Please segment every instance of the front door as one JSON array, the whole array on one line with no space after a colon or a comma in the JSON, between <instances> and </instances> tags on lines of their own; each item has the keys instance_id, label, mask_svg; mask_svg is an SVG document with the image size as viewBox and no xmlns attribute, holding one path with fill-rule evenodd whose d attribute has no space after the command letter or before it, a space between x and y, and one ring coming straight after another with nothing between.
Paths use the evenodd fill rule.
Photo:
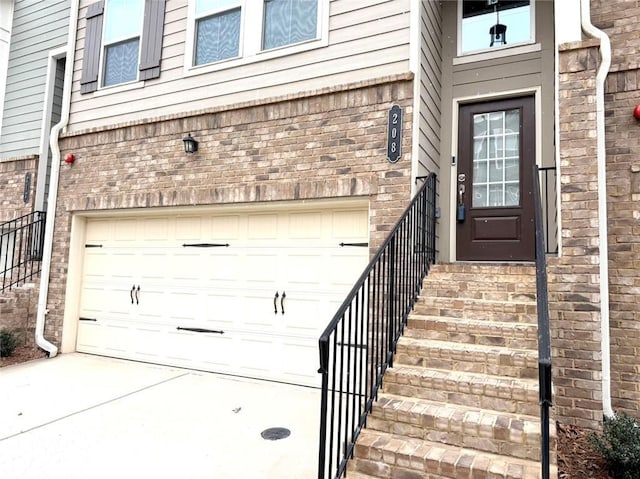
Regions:
<instances>
[{"instance_id":1,"label":"front door","mask_svg":"<svg viewBox=\"0 0 640 479\"><path fill-rule=\"evenodd\" d=\"M464 105L460 107L458 146L458 174L456 180L457 260L509 261L534 260L533 166L535 162L535 125L533 96Z\"/></svg>"}]
</instances>

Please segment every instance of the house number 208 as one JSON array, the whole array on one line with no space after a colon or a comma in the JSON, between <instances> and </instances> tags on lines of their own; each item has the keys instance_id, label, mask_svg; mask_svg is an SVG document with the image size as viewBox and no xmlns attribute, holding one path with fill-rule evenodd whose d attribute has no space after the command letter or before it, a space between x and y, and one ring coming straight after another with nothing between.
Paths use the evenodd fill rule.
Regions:
<instances>
[{"instance_id":1,"label":"house number 208","mask_svg":"<svg viewBox=\"0 0 640 479\"><path fill-rule=\"evenodd\" d=\"M387 140L387 158L389 162L394 163L398 161L402 155L402 143L401 145L402 137L402 108L398 105L394 105L389 111L388 117Z\"/></svg>"}]
</instances>

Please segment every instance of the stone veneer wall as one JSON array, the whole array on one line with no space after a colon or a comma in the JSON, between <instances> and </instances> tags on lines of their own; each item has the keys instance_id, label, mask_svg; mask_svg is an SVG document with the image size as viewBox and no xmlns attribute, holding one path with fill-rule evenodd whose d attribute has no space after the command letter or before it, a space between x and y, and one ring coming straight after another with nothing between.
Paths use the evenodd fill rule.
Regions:
<instances>
[{"instance_id":1,"label":"stone veneer wall","mask_svg":"<svg viewBox=\"0 0 640 479\"><path fill-rule=\"evenodd\" d=\"M8 221L32 212L34 196L35 194L38 159L37 155L29 157L24 157L0 160L0 223ZM31 173L31 188L28 202L24 203L24 197L25 177L27 173Z\"/></svg>"},{"instance_id":2,"label":"stone veneer wall","mask_svg":"<svg viewBox=\"0 0 640 479\"><path fill-rule=\"evenodd\" d=\"M561 233L562 253L560 257L549 259L550 308L555 392L554 408L557 418L562 422L595 429L602 427L602 385L600 291L599 261L597 168L596 155L595 75L598 55L597 45L591 41L561 45L559 63L560 153L561 213Z\"/></svg>"},{"instance_id":3,"label":"stone veneer wall","mask_svg":"<svg viewBox=\"0 0 640 479\"><path fill-rule=\"evenodd\" d=\"M45 334L50 341L60 344L72 213L104 210L240 203L260 203L284 200L301 200L361 196L370 199L370 243L372 250L380 245L408 203L411 189L412 78L405 76L371 83L325 90L262 103L258 101L232 109L213 111L181 118L172 118L70 135L61 140L62 156L71 151L78 158L73 165L62 165L55 231L56 241L54 246ZM388 110L394 103L404 107L403 158L393 165L386 160L386 130ZM199 143L198 153L191 155L184 154L182 139L189 131Z\"/></svg>"},{"instance_id":4,"label":"stone veneer wall","mask_svg":"<svg viewBox=\"0 0 640 479\"><path fill-rule=\"evenodd\" d=\"M609 35L612 47L612 64L606 83L605 106L607 165L609 256L612 400L614 412L622 412L640 418L640 124L633 116L633 110L640 102L640 6L637 1L622 0L592 1L592 22Z\"/></svg>"}]
</instances>

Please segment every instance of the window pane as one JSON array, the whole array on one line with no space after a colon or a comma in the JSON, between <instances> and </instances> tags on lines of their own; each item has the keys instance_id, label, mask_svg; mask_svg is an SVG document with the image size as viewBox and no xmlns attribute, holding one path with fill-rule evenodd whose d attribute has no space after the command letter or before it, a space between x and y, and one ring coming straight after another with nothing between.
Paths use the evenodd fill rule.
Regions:
<instances>
[{"instance_id":1,"label":"window pane","mask_svg":"<svg viewBox=\"0 0 640 479\"><path fill-rule=\"evenodd\" d=\"M263 49L269 49L300 42L316 38L317 0L265 0Z\"/></svg>"},{"instance_id":2,"label":"window pane","mask_svg":"<svg viewBox=\"0 0 640 479\"><path fill-rule=\"evenodd\" d=\"M531 22L531 8L529 0L499 0L492 4L484 0L463 0L462 18L462 53L522 43L532 41Z\"/></svg>"},{"instance_id":3,"label":"window pane","mask_svg":"<svg viewBox=\"0 0 640 479\"><path fill-rule=\"evenodd\" d=\"M105 56L104 81L104 86L108 86L126 82L137 81L138 62L139 38L112 45L106 47Z\"/></svg>"},{"instance_id":4,"label":"window pane","mask_svg":"<svg viewBox=\"0 0 640 479\"><path fill-rule=\"evenodd\" d=\"M104 43L107 44L122 39L139 36L142 28L143 8L144 4L144 0L109 0L107 4L104 33Z\"/></svg>"},{"instance_id":5,"label":"window pane","mask_svg":"<svg viewBox=\"0 0 640 479\"><path fill-rule=\"evenodd\" d=\"M198 20L197 23L195 65L199 65L236 57L239 55L240 26L241 9L238 9Z\"/></svg>"}]
</instances>

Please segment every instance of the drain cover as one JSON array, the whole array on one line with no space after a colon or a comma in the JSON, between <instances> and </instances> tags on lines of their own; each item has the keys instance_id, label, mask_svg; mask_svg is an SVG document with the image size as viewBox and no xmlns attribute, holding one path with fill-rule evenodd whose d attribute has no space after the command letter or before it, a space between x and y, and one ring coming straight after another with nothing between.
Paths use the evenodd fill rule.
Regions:
<instances>
[{"instance_id":1,"label":"drain cover","mask_svg":"<svg viewBox=\"0 0 640 479\"><path fill-rule=\"evenodd\" d=\"M287 437L291 434L291 430L281 427L272 427L274 428L269 428L265 430L261 433L262 438L266 440L278 440L283 439Z\"/></svg>"}]
</instances>

